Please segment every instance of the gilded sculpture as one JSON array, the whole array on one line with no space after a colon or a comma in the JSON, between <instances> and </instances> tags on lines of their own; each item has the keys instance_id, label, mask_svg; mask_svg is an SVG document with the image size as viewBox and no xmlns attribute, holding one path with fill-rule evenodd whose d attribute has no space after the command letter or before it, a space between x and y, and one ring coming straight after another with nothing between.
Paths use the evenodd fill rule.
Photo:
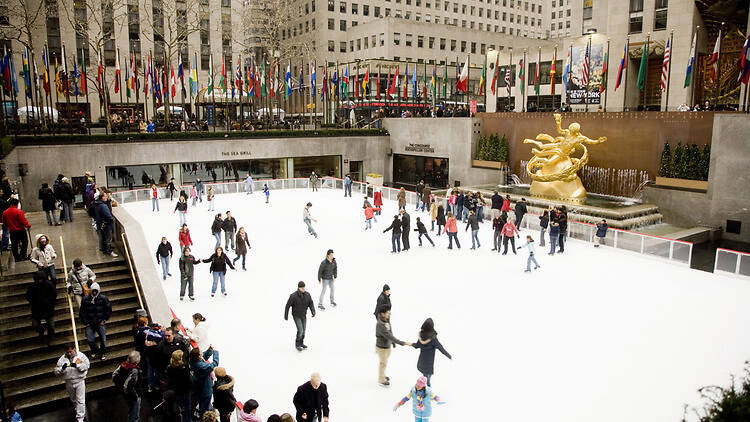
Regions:
<instances>
[{"instance_id":1,"label":"gilded sculpture","mask_svg":"<svg viewBox=\"0 0 750 422\"><path fill-rule=\"evenodd\" d=\"M577 173L588 161L588 151L585 144L595 145L606 141L607 137L600 137L595 140L587 137L580 133L580 124L575 122L570 124L566 130L561 127L561 114L553 114L559 136L555 137L543 133L536 136L536 140L524 139L523 143L529 143L537 146L531 150L534 155L527 165L526 170L533 181L530 188L530 194L549 197L576 200L582 200L586 195L586 191ZM582 151L581 158L572 157L579 147Z\"/></svg>"}]
</instances>

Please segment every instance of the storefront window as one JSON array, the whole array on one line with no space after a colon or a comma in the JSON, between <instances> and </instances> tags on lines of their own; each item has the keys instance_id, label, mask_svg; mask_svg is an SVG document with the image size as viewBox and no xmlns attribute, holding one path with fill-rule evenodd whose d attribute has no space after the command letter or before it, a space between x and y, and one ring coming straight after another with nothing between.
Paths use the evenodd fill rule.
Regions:
<instances>
[{"instance_id":1,"label":"storefront window","mask_svg":"<svg viewBox=\"0 0 750 422\"><path fill-rule=\"evenodd\" d=\"M294 177L308 177L313 171L320 176L325 176L341 178L340 156L336 155L337 156L302 157L294 158Z\"/></svg>"},{"instance_id":2,"label":"storefront window","mask_svg":"<svg viewBox=\"0 0 750 422\"><path fill-rule=\"evenodd\" d=\"M402 187L414 189L419 180L424 180L427 185L434 188L444 188L448 181L449 167L447 158L438 158L398 154L394 154L393 159L393 175L394 187Z\"/></svg>"}]
</instances>

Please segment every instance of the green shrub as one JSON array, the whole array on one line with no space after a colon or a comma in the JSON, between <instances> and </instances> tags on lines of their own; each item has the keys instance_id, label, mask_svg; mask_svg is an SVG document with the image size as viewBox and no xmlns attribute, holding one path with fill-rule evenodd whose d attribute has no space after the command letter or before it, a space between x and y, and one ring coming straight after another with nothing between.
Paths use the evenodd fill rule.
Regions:
<instances>
[{"instance_id":1,"label":"green shrub","mask_svg":"<svg viewBox=\"0 0 750 422\"><path fill-rule=\"evenodd\" d=\"M700 157L698 162L698 166L700 170L699 176L699 180L708 181L710 162L710 145L706 144L701 150Z\"/></svg>"},{"instance_id":2,"label":"green shrub","mask_svg":"<svg viewBox=\"0 0 750 422\"><path fill-rule=\"evenodd\" d=\"M701 152L696 144L691 144L686 155L687 164L685 169L686 173L685 175L687 179L696 180L700 180L702 172L700 166Z\"/></svg>"},{"instance_id":3,"label":"green shrub","mask_svg":"<svg viewBox=\"0 0 750 422\"><path fill-rule=\"evenodd\" d=\"M500 151L499 160L497 161L506 162L506 164L509 160L509 148L506 136L504 133L503 136L500 142Z\"/></svg>"},{"instance_id":4,"label":"green shrub","mask_svg":"<svg viewBox=\"0 0 750 422\"><path fill-rule=\"evenodd\" d=\"M701 409L691 409L698 417L698 421L703 422L731 422L750 421L750 364L745 361L745 373L739 383L739 388L736 386L735 377L731 376L731 384L729 387L713 386L703 387L698 390L702 399L706 402ZM685 422L688 418L684 415L682 421ZM685 414L689 409L685 405Z\"/></svg>"},{"instance_id":5,"label":"green shrub","mask_svg":"<svg viewBox=\"0 0 750 422\"><path fill-rule=\"evenodd\" d=\"M680 166L683 160L684 153L685 153L683 145L679 141L674 150L670 163L670 173L671 177L676 178L682 178L683 172Z\"/></svg>"},{"instance_id":6,"label":"green shrub","mask_svg":"<svg viewBox=\"0 0 750 422\"><path fill-rule=\"evenodd\" d=\"M658 172L658 176L663 177L671 177L671 165L672 153L670 148L670 144L667 142L664 146L661 156L660 160L660 164Z\"/></svg>"}]
</instances>

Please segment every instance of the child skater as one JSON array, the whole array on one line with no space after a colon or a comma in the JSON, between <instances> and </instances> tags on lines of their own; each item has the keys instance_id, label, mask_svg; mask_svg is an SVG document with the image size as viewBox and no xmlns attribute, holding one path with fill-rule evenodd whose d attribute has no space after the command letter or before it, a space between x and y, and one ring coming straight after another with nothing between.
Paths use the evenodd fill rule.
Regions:
<instances>
[{"instance_id":1,"label":"child skater","mask_svg":"<svg viewBox=\"0 0 750 422\"><path fill-rule=\"evenodd\" d=\"M368 201L364 210L365 220L366 218L365 230L372 229L372 221L374 218L374 210Z\"/></svg>"},{"instance_id":2,"label":"child skater","mask_svg":"<svg viewBox=\"0 0 750 422\"><path fill-rule=\"evenodd\" d=\"M440 398L431 391L431 387L427 386L427 378L422 376L417 379L416 384L405 397L404 397L393 407L394 413L401 406L411 399L413 399L413 403L412 407L415 418L415 422L428 422L432 412L431 402L434 400L437 404L441 405L446 403L445 401L441 401Z\"/></svg>"},{"instance_id":3,"label":"child skater","mask_svg":"<svg viewBox=\"0 0 750 422\"><path fill-rule=\"evenodd\" d=\"M527 267L525 272L531 272L531 263L533 262L535 265L534 269L538 269L540 267L536 260L534 255L535 249L535 244L532 236L528 235L527 234L526 239L527 240L525 244L519 246L518 249L526 247L529 253L527 261Z\"/></svg>"},{"instance_id":4,"label":"child skater","mask_svg":"<svg viewBox=\"0 0 750 422\"><path fill-rule=\"evenodd\" d=\"M264 184L263 191L266 198L266 202L268 205L269 201L270 194L270 190L267 185L268 184Z\"/></svg>"}]
</instances>

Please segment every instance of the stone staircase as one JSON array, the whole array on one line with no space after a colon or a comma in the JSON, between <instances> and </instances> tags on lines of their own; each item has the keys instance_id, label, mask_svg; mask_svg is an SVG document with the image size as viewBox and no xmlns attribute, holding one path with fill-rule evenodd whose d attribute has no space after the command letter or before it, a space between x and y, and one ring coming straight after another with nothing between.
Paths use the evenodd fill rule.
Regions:
<instances>
[{"instance_id":1,"label":"stone staircase","mask_svg":"<svg viewBox=\"0 0 750 422\"><path fill-rule=\"evenodd\" d=\"M38 338L38 333L31 328L29 305L25 297L26 288L32 281L32 272L7 275L0 283L0 349L3 353L3 358L0 362L0 378L5 388L5 398L13 402L19 410L67 399L67 394L62 380L53 374L55 363L64 352L65 346L74 340L65 286L64 273L58 263L57 300L55 311L56 335L50 347ZM93 360L86 381L88 393L112 387L111 373L133 347L132 327L134 313L140 307L127 264L123 257L112 261L87 264L96 274L103 293L111 300L112 314L107 325L107 347L106 360ZM88 355L89 349L78 315L78 308L73 300L74 313L76 321L79 349Z\"/></svg>"}]
</instances>

